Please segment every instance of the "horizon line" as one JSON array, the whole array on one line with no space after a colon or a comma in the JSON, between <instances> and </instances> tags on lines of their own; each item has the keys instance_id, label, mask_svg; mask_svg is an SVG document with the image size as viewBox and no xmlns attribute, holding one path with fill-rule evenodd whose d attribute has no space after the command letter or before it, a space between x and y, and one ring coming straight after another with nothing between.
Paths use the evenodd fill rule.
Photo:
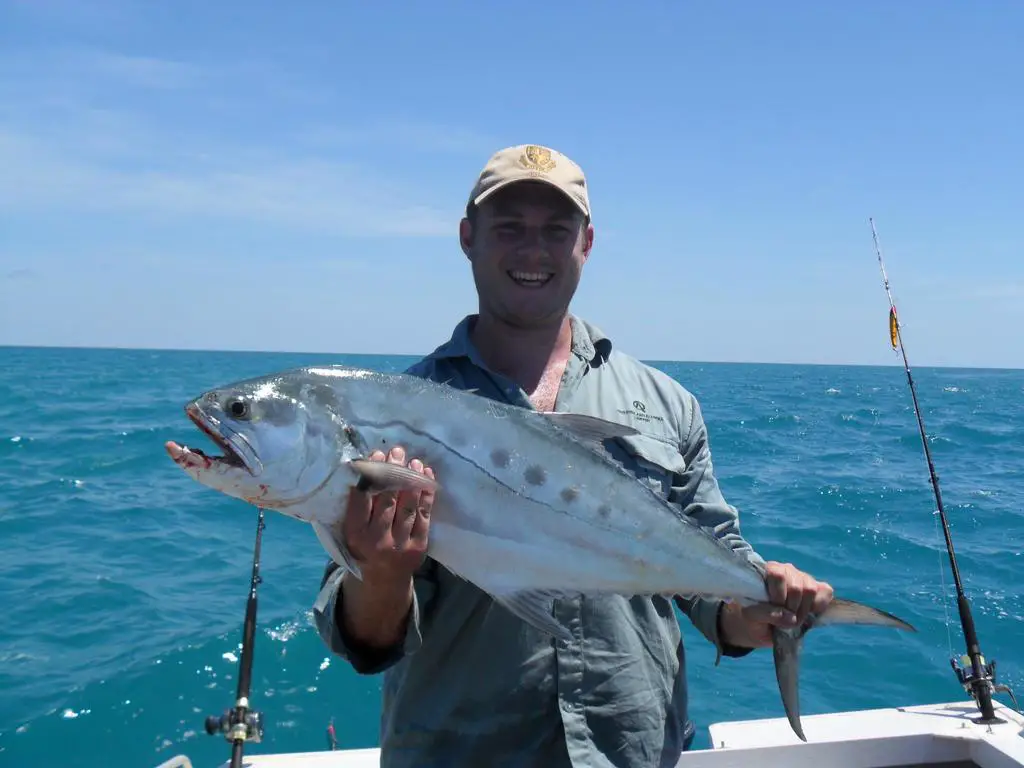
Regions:
<instances>
[{"instance_id":1,"label":"horizon line","mask_svg":"<svg viewBox=\"0 0 1024 768\"><path fill-rule=\"evenodd\" d=\"M147 352L271 355L290 355L394 357L421 359L430 353L392 352L355 352L273 349L228 349L188 347L145 347L105 345L43 344L16 344L0 343L0 349ZM692 365L730 365L810 367L869 368L903 368L902 360L898 359L891 363L823 362L752 360L702 360L694 359L678 360L666 358L633 356L642 362L653 365L661 363ZM910 370L919 370L1024 371L1024 366L1002 365L931 364L915 364Z\"/></svg>"}]
</instances>

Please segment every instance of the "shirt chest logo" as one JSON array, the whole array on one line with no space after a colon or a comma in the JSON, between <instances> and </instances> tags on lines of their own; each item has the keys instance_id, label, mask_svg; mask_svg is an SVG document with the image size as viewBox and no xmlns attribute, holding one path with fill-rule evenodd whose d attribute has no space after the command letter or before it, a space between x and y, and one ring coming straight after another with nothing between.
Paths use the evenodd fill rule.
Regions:
<instances>
[{"instance_id":1,"label":"shirt chest logo","mask_svg":"<svg viewBox=\"0 0 1024 768\"><path fill-rule=\"evenodd\" d=\"M660 415L648 413L647 404L641 400L635 398L630 405L630 407L618 409L617 413L621 416L629 417L641 423L653 423L662 424L665 418Z\"/></svg>"}]
</instances>

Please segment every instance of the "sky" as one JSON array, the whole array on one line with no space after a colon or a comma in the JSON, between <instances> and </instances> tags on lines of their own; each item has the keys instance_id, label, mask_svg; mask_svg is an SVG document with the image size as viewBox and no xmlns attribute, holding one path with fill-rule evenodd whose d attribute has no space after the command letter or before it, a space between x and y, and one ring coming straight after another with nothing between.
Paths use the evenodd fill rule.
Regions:
<instances>
[{"instance_id":1,"label":"sky","mask_svg":"<svg viewBox=\"0 0 1024 768\"><path fill-rule=\"evenodd\" d=\"M559 149L583 165L590 188L597 237L573 306L628 353L647 360L900 364L887 341L887 302L868 220L876 223L911 362L916 365L1024 367L1024 146L1021 140L1024 5L1012 0L974 4L938 0L756 3L636 2L483 3L219 2L130 3L123 0L0 0L0 344L425 354L447 339L455 323L478 308L469 266L458 245L458 222L474 179L491 153L504 146L535 142Z\"/></svg>"}]
</instances>

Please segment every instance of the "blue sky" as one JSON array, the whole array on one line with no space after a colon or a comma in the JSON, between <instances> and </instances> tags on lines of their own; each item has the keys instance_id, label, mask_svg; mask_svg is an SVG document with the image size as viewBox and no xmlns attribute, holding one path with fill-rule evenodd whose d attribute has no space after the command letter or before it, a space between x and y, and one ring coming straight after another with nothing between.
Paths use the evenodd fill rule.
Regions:
<instances>
[{"instance_id":1,"label":"blue sky","mask_svg":"<svg viewBox=\"0 0 1024 768\"><path fill-rule=\"evenodd\" d=\"M457 244L457 224L471 183L491 152L512 143L544 143L563 150L583 165L590 183L598 236L574 307L639 358L658 359L896 364L885 335L887 306L867 219L875 217L913 364L1024 367L1024 161L1019 75L1024 65L1024 4L1003 0L978 4L928 1L835 3L523 2L507 6L471 2L370 4L238 2L127 3L114 0L0 2L0 344L85 345L423 354L447 338L454 323L477 307L468 265Z\"/></svg>"}]
</instances>

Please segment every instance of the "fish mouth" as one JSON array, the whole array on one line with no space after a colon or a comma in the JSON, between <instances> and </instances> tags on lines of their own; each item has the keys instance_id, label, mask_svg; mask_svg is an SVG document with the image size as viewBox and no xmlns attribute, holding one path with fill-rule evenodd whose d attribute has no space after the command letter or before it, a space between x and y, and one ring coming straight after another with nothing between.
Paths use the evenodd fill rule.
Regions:
<instances>
[{"instance_id":1,"label":"fish mouth","mask_svg":"<svg viewBox=\"0 0 1024 768\"><path fill-rule=\"evenodd\" d=\"M252 447L243 435L236 432L219 420L205 413L195 403L191 403L184 408L189 419L223 451L223 455L215 456L208 455L200 449L177 445L175 453L179 456L190 454L211 466L215 464L242 469L255 476L262 472L263 467Z\"/></svg>"}]
</instances>

